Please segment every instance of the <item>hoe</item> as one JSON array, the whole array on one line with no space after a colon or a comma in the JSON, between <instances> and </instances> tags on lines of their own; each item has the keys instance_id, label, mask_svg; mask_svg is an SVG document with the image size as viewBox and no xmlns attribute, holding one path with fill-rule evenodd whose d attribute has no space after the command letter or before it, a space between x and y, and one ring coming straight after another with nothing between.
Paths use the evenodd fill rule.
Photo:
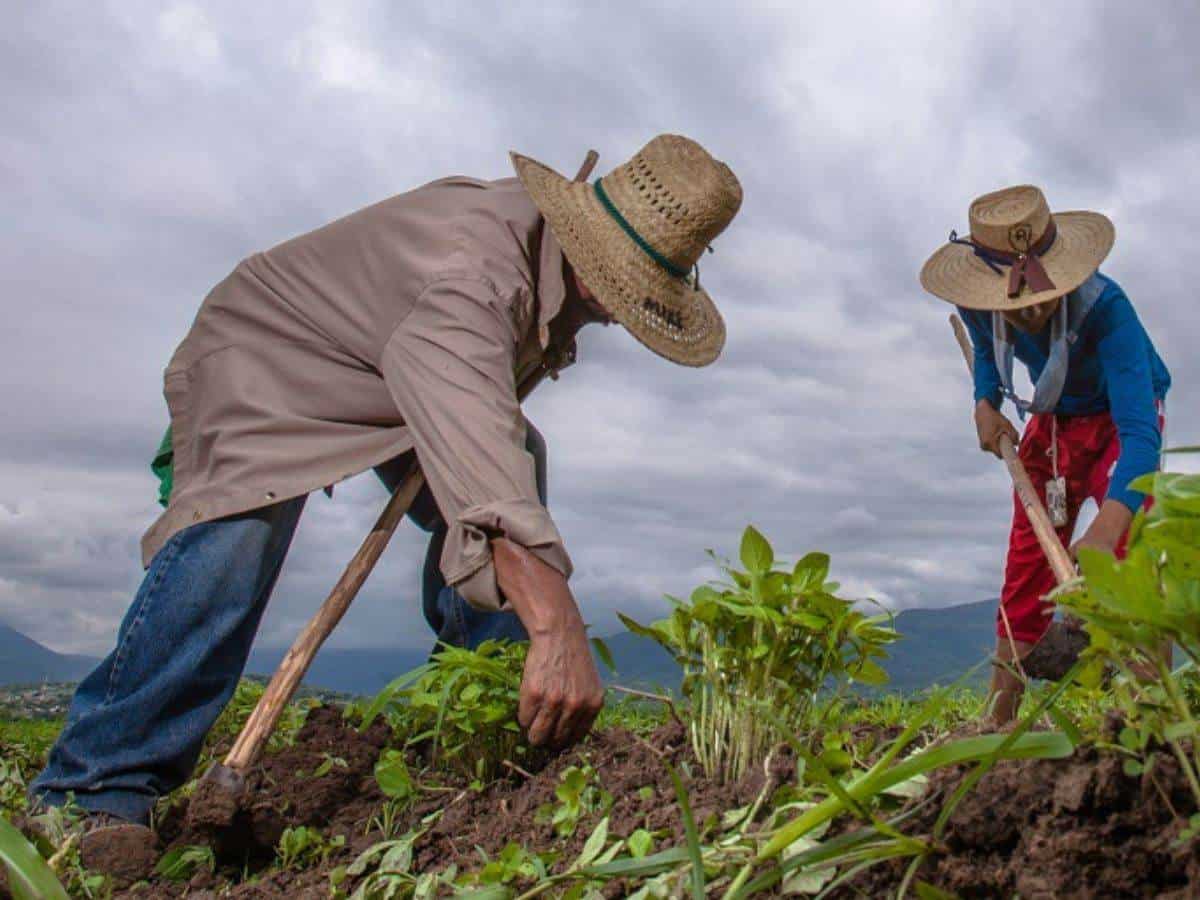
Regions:
<instances>
[{"instance_id":1,"label":"hoe","mask_svg":"<svg viewBox=\"0 0 1200 900\"><path fill-rule=\"evenodd\" d=\"M1007 467L1016 493L1028 517L1040 545L1059 585L1076 577L1076 567L1057 534L1039 496L1018 456L1011 439L1002 434L999 440L1001 455ZM1018 664L1027 676L1053 680L1061 680L1088 644L1087 635L1075 620L1054 620L1046 633ZM969 370L973 371L973 351L963 323L957 315L951 314L950 321Z\"/></svg>"}]
</instances>

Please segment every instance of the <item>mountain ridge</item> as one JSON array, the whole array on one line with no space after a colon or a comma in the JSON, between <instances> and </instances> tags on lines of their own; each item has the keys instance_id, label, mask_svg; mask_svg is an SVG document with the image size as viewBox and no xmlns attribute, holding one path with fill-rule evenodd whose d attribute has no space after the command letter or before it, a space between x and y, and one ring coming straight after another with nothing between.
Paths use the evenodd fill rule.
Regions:
<instances>
[{"instance_id":1,"label":"mountain ridge","mask_svg":"<svg viewBox=\"0 0 1200 900\"><path fill-rule=\"evenodd\" d=\"M911 693L936 683L952 683L987 656L993 643L995 599L935 609L907 609L896 614L896 626L904 637L890 647L890 656L882 664L892 678L886 689ZM304 682L311 687L361 695L373 694L397 676L427 661L429 650L406 648L367 648L343 649L326 647L317 656ZM0 622L0 684L24 684L78 681L99 662L98 658L56 652ZM680 683L680 672L670 655L651 641L626 631L603 638L614 656L618 671L611 673L601 664L601 672L610 683L675 690ZM270 676L283 657L287 648L254 648L245 674Z\"/></svg>"}]
</instances>

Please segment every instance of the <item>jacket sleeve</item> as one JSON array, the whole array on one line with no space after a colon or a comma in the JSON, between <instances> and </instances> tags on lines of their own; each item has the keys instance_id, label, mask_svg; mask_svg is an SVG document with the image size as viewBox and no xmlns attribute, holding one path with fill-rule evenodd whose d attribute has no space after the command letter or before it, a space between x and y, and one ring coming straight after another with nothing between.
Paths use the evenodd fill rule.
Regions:
<instances>
[{"instance_id":1,"label":"jacket sleeve","mask_svg":"<svg viewBox=\"0 0 1200 900\"><path fill-rule=\"evenodd\" d=\"M473 607L486 610L505 609L506 601L497 587L490 545L491 538L505 537L526 548L569 578L573 568L556 525L538 497L534 460L526 448L526 424L517 399L513 372L517 337L507 304L486 281L463 278L438 281L428 286L385 345L380 365L386 384L411 433L417 457L448 530L440 563L447 584L456 588Z\"/></svg>"},{"instance_id":2,"label":"jacket sleeve","mask_svg":"<svg viewBox=\"0 0 1200 900\"><path fill-rule=\"evenodd\" d=\"M960 315L965 323L972 342L974 359L973 372L975 402L986 398L996 410L1000 410L1003 400L1000 375L996 364L990 327L983 324L989 314L958 307Z\"/></svg>"},{"instance_id":3,"label":"jacket sleeve","mask_svg":"<svg viewBox=\"0 0 1200 900\"><path fill-rule=\"evenodd\" d=\"M1104 308L1098 324L1097 348L1107 388L1111 416L1118 432L1121 450L1110 481L1107 498L1118 500L1135 512L1143 505L1145 495L1129 489L1130 482L1141 475L1157 470L1161 448L1161 436L1148 351L1148 338L1129 300L1123 293L1114 295Z\"/></svg>"}]
</instances>

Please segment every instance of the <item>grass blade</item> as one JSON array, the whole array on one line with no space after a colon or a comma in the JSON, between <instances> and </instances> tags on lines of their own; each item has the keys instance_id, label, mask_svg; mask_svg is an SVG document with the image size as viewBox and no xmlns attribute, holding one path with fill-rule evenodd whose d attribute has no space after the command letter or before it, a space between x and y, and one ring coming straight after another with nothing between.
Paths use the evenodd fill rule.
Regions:
<instances>
[{"instance_id":1,"label":"grass blade","mask_svg":"<svg viewBox=\"0 0 1200 900\"><path fill-rule=\"evenodd\" d=\"M923 751L881 772L872 769L847 787L847 794L857 802L868 798L891 786L932 770L991 757L1010 759L1021 758L1063 758L1074 753L1074 746L1068 737L1055 731L1024 735L1014 740L1009 735L988 735L964 739ZM826 799L781 828L758 854L758 860L777 855L797 839L845 809L843 801L835 796Z\"/></svg>"},{"instance_id":2,"label":"grass blade","mask_svg":"<svg viewBox=\"0 0 1200 900\"><path fill-rule=\"evenodd\" d=\"M608 879L622 877L642 877L660 874L692 859L689 850L683 847L672 848L640 858L619 859L608 863L594 865L580 870L579 875Z\"/></svg>"},{"instance_id":3,"label":"grass blade","mask_svg":"<svg viewBox=\"0 0 1200 900\"><path fill-rule=\"evenodd\" d=\"M9 889L17 900L68 900L68 895L50 868L37 851L14 826L0 817L0 858L7 871Z\"/></svg>"},{"instance_id":4,"label":"grass blade","mask_svg":"<svg viewBox=\"0 0 1200 900\"><path fill-rule=\"evenodd\" d=\"M691 861L692 879L691 877L693 900L705 900L705 876L698 834L686 790L675 768L669 763L665 763L675 788L684 823L688 854Z\"/></svg>"}]
</instances>

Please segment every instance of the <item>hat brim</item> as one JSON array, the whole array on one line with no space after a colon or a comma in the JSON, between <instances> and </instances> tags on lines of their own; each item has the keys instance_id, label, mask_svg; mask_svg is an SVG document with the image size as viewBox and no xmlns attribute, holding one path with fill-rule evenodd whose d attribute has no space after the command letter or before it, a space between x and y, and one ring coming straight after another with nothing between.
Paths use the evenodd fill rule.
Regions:
<instances>
[{"instance_id":1,"label":"hat brim","mask_svg":"<svg viewBox=\"0 0 1200 900\"><path fill-rule=\"evenodd\" d=\"M1052 300L1075 290L1095 272L1111 250L1115 240L1115 230L1111 220L1099 213L1084 211L1054 212L1057 234L1052 247L1039 258L1055 288L1031 294L1026 286L1019 297L1008 298L1009 273L1007 267L1001 267L1002 274L998 274L979 258L969 246L947 243L932 255L921 270L920 281L925 290L944 300L964 308L986 310L1016 310Z\"/></svg>"},{"instance_id":2,"label":"hat brim","mask_svg":"<svg viewBox=\"0 0 1200 900\"><path fill-rule=\"evenodd\" d=\"M574 270L608 312L641 343L660 356L678 364L697 367L708 365L720 355L726 336L724 320L706 291L666 272L634 243L603 207L591 184L571 181L541 163L516 153L510 154L516 173L545 219ZM673 312L674 325L660 314L663 309Z\"/></svg>"}]
</instances>

